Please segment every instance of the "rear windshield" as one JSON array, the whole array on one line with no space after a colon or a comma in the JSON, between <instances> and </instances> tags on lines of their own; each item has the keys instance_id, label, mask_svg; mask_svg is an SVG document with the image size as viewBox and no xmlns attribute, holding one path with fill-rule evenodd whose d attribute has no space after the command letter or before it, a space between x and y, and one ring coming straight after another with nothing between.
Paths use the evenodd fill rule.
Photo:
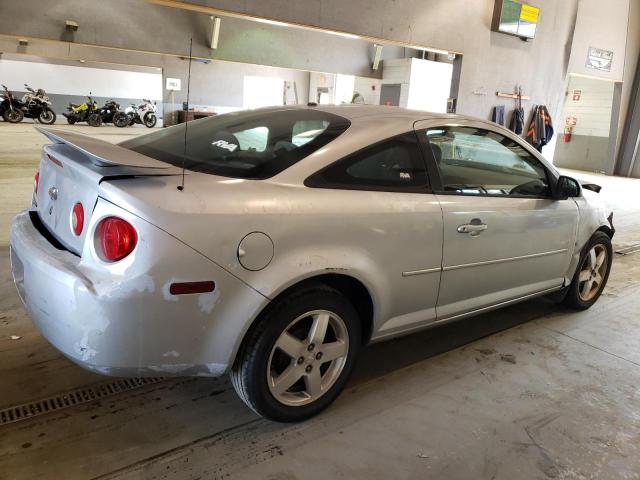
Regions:
<instances>
[{"instance_id":1,"label":"rear windshield","mask_svg":"<svg viewBox=\"0 0 640 480\"><path fill-rule=\"evenodd\" d=\"M192 171L236 178L261 179L268 178L277 174L326 145L346 130L351 123L345 118L324 112L310 109L290 109L292 110L248 111L225 114L188 123L185 155L185 123L122 142L121 146L181 168L184 154L185 168Z\"/></svg>"}]
</instances>

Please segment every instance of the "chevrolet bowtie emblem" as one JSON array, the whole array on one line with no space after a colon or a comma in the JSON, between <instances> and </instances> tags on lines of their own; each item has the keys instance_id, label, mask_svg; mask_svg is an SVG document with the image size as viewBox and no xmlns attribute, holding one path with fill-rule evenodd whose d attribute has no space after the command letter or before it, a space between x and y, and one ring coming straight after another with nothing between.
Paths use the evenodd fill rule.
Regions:
<instances>
[{"instance_id":1,"label":"chevrolet bowtie emblem","mask_svg":"<svg viewBox=\"0 0 640 480\"><path fill-rule=\"evenodd\" d=\"M58 189L54 186L53 186L49 188L48 193L51 199L55 201L56 199L57 201L58 193Z\"/></svg>"}]
</instances>

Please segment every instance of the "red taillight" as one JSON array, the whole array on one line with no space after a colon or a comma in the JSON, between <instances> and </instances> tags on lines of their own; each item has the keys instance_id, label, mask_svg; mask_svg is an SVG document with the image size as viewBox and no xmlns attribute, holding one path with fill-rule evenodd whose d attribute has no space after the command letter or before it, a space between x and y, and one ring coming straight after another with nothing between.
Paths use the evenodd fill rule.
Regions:
<instances>
[{"instance_id":1,"label":"red taillight","mask_svg":"<svg viewBox=\"0 0 640 480\"><path fill-rule=\"evenodd\" d=\"M109 261L115 261L123 259L133 251L137 243L137 232L131 224L121 218L115 217L108 217L100 222L97 229L97 233L100 247L101 247L103 259Z\"/></svg>"},{"instance_id":2,"label":"red taillight","mask_svg":"<svg viewBox=\"0 0 640 480\"><path fill-rule=\"evenodd\" d=\"M38 171L35 176L34 181L34 191L37 195L39 183L39 171Z\"/></svg>"},{"instance_id":3,"label":"red taillight","mask_svg":"<svg viewBox=\"0 0 640 480\"><path fill-rule=\"evenodd\" d=\"M72 229L75 235L78 236L82 233L84 224L84 211L83 207L81 203L76 203L73 208L72 213Z\"/></svg>"}]
</instances>

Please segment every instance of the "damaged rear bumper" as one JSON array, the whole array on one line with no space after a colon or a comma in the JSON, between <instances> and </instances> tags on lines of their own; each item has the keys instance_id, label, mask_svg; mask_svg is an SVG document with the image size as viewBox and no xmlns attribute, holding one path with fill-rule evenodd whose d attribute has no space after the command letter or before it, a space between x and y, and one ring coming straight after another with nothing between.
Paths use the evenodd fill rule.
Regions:
<instances>
[{"instance_id":1,"label":"damaged rear bumper","mask_svg":"<svg viewBox=\"0 0 640 480\"><path fill-rule=\"evenodd\" d=\"M49 342L71 360L85 368L99 373L120 376L196 375L219 376L229 368L244 332L268 300L232 275L179 241L148 223L121 210L120 215L134 223L142 240L127 265L105 265L91 257L91 246L86 246L81 257L53 245L37 228L28 212L21 213L13 219L11 235L11 269L17 289L30 317ZM170 283L212 279L215 283L215 291L203 294L172 295L169 290ZM89 229L93 228L101 216L112 214L115 207L107 202L98 202Z\"/></svg>"}]
</instances>

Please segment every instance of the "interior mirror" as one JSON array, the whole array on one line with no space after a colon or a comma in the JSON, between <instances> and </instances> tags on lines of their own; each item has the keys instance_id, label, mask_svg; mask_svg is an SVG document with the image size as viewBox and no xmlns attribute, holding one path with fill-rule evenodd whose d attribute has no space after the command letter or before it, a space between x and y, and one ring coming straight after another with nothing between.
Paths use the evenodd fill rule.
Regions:
<instances>
[{"instance_id":1,"label":"interior mirror","mask_svg":"<svg viewBox=\"0 0 640 480\"><path fill-rule=\"evenodd\" d=\"M580 186L579 182L575 179L567 176L560 176L556 185L555 193L554 198L559 199L565 199L573 197L578 197L580 194Z\"/></svg>"}]
</instances>

